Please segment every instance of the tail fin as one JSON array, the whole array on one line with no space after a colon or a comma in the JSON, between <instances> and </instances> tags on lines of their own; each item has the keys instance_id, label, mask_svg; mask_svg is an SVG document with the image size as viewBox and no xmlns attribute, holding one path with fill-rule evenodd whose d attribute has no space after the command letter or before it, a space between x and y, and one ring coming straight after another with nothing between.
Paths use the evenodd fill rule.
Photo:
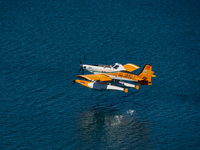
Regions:
<instances>
[{"instance_id":1,"label":"tail fin","mask_svg":"<svg viewBox=\"0 0 200 150\"><path fill-rule=\"evenodd\" d=\"M151 78L151 77L155 77L157 76L153 75L154 72L152 70L152 66L151 66L147 64L146 64L143 69L139 75L139 78L145 79L143 80L147 82L146 84L148 85L152 85Z\"/></svg>"}]
</instances>

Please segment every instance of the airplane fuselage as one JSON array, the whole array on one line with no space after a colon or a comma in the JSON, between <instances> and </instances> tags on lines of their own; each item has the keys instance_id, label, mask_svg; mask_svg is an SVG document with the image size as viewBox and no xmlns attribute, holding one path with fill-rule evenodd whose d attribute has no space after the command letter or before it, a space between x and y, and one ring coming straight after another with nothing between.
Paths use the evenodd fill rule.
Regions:
<instances>
[{"instance_id":1,"label":"airplane fuselage","mask_svg":"<svg viewBox=\"0 0 200 150\"><path fill-rule=\"evenodd\" d=\"M92 74L107 73L115 73L121 70L125 70L125 68L120 64L116 63L112 65L92 65L84 64L82 65L83 69L87 70L89 72L94 73Z\"/></svg>"}]
</instances>

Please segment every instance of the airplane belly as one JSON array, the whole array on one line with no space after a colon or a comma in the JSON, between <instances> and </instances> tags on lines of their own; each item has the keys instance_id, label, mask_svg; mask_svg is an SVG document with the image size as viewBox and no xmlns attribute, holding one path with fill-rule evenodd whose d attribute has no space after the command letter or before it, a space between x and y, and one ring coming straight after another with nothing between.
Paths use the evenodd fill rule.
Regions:
<instances>
[{"instance_id":1,"label":"airplane belly","mask_svg":"<svg viewBox=\"0 0 200 150\"><path fill-rule=\"evenodd\" d=\"M113 79L118 80L131 81L132 81L132 79L120 77L116 76L108 75L109 76Z\"/></svg>"},{"instance_id":2,"label":"airplane belly","mask_svg":"<svg viewBox=\"0 0 200 150\"><path fill-rule=\"evenodd\" d=\"M75 80L76 82L89 88L99 90L112 90L125 91L127 94L128 90L129 89L127 89L117 86L109 84L109 82L102 82L102 83L94 81L95 82L91 81L79 80Z\"/></svg>"},{"instance_id":3,"label":"airplane belly","mask_svg":"<svg viewBox=\"0 0 200 150\"><path fill-rule=\"evenodd\" d=\"M124 87L134 88L139 89L139 85L136 85L125 82L119 81L117 82L113 82L112 85Z\"/></svg>"},{"instance_id":4,"label":"airplane belly","mask_svg":"<svg viewBox=\"0 0 200 150\"><path fill-rule=\"evenodd\" d=\"M103 89L112 90L124 91L124 88L112 85L111 85L107 83L106 83L93 82L88 84L91 88L101 90Z\"/></svg>"}]
</instances>

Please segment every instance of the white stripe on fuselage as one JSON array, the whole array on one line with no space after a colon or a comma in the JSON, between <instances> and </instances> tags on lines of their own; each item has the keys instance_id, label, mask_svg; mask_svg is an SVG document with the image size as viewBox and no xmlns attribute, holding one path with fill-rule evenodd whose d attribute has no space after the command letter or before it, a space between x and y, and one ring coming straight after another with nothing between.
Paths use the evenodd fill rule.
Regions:
<instances>
[{"instance_id":1,"label":"white stripe on fuselage","mask_svg":"<svg viewBox=\"0 0 200 150\"><path fill-rule=\"evenodd\" d=\"M83 68L86 70L90 72L95 74L104 73L108 73L113 72L118 70L116 69L110 68L97 66L87 65L83 65L87 68Z\"/></svg>"}]
</instances>

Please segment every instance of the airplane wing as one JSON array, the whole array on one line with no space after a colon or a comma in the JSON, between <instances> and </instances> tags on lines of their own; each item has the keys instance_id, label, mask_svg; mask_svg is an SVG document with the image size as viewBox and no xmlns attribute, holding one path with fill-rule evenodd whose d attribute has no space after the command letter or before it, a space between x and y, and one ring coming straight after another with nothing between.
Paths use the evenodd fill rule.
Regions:
<instances>
[{"instance_id":1,"label":"airplane wing","mask_svg":"<svg viewBox=\"0 0 200 150\"><path fill-rule=\"evenodd\" d=\"M77 75L77 77L82 78L87 80L96 81L96 80L103 81L112 81L112 79L108 76L104 74L91 74L87 75Z\"/></svg>"},{"instance_id":2,"label":"airplane wing","mask_svg":"<svg viewBox=\"0 0 200 150\"><path fill-rule=\"evenodd\" d=\"M135 70L141 68L139 66L129 63L122 66L128 71L131 72Z\"/></svg>"}]
</instances>

